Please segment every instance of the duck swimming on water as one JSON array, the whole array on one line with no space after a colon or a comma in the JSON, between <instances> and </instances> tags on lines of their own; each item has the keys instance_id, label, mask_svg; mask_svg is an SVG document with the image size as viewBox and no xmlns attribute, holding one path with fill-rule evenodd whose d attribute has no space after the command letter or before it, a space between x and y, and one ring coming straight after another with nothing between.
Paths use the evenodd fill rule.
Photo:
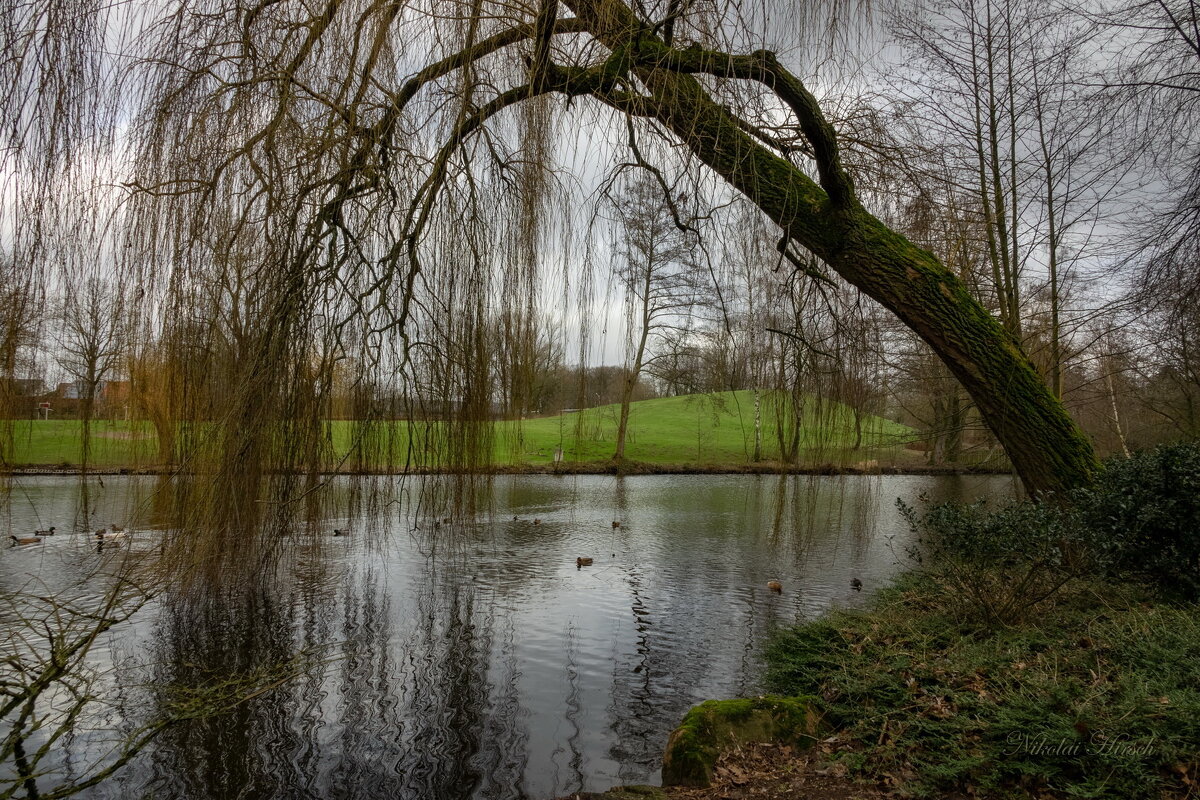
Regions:
<instances>
[{"instance_id":1,"label":"duck swimming on water","mask_svg":"<svg viewBox=\"0 0 1200 800\"><path fill-rule=\"evenodd\" d=\"M767 588L772 591L778 593L782 593L782 584L777 580L771 580L767 582Z\"/></svg>"},{"instance_id":2,"label":"duck swimming on water","mask_svg":"<svg viewBox=\"0 0 1200 800\"><path fill-rule=\"evenodd\" d=\"M14 542L11 546L39 544L43 541L37 537L18 537L11 534L9 538Z\"/></svg>"},{"instance_id":3,"label":"duck swimming on water","mask_svg":"<svg viewBox=\"0 0 1200 800\"><path fill-rule=\"evenodd\" d=\"M576 560L577 569L583 566L591 566L595 560L591 557L578 557Z\"/></svg>"}]
</instances>

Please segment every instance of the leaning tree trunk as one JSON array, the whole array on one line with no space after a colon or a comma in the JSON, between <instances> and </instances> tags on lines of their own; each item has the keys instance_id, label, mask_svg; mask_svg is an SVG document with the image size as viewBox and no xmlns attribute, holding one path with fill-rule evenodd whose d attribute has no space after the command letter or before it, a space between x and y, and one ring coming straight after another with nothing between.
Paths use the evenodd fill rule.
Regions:
<instances>
[{"instance_id":1,"label":"leaning tree trunk","mask_svg":"<svg viewBox=\"0 0 1200 800\"><path fill-rule=\"evenodd\" d=\"M815 185L791 165L747 141L730 146L728 121L711 119L718 114L693 106L691 110L717 127L720 133L689 136L694 151L776 220L793 239L825 260L838 274L889 309L928 343L971 395L984 418L1001 443L1025 485L1032 494L1059 492L1090 482L1098 465L1090 443L1043 381L1015 338L973 298L961 281L929 253L896 234L855 203L843 212L833 212ZM815 227L811 215L816 209L826 226ZM691 126L671 126L681 133Z\"/></svg>"},{"instance_id":2,"label":"leaning tree trunk","mask_svg":"<svg viewBox=\"0 0 1200 800\"><path fill-rule=\"evenodd\" d=\"M861 205L841 164L834 132L809 91L766 50L740 56L691 48L671 49L638 22L629 7L618 0L565 0L593 35L613 50L617 66L627 65L651 94L642 99L603 85L590 87L590 93L612 106L657 119L674 133L694 155L752 201L782 228L790 239L819 257L844 279L887 308L929 344L968 391L1031 494L1059 493L1090 482L1099 466L1090 443L1043 381L1015 338L971 295L963 283L934 256L888 228ZM771 89L793 112L812 149L820 183L752 138L726 108L716 103L692 73L759 82Z\"/></svg>"},{"instance_id":3,"label":"leaning tree trunk","mask_svg":"<svg viewBox=\"0 0 1200 800\"><path fill-rule=\"evenodd\" d=\"M857 204L840 213L831 211L819 188L788 163L755 146L749 153L742 147L710 146L728 143L728 130L697 140L694 151L753 200L795 240L821 257L845 279L886 307L930 345L971 396L1031 494L1061 492L1090 482L1098 465L1090 443L1040 377L1014 337L974 299L960 280L933 256L887 228ZM816 209L827 226L815 227L810 216ZM694 107L704 117L716 116Z\"/></svg>"}]
</instances>

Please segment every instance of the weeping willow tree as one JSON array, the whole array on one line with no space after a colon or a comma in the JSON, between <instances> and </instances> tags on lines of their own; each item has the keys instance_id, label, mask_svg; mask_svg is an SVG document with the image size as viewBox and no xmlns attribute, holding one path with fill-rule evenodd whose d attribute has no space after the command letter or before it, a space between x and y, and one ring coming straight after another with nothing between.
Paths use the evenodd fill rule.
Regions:
<instances>
[{"instance_id":1,"label":"weeping willow tree","mask_svg":"<svg viewBox=\"0 0 1200 800\"><path fill-rule=\"evenodd\" d=\"M138 290L132 303L134 396L159 428L161 458L206 479L194 487L199 516L221 530L244 531L263 517L262 486L286 499L310 494L336 448L329 424L339 385L350 387L362 412L352 435L355 458L371 452L400 464L420 458L470 472L490 461L494 446L490 422L501 393L520 406L544 326L593 315L596 291L578 265L596 257L580 232L590 230L600 182L632 164L652 175L666 197L686 192L716 207L740 193L776 232L781 255L815 280L844 282L884 307L928 343L970 394L1032 493L1058 492L1089 481L1097 466L1089 444L1042 381L1017 342L937 259L887 227L868 211L852 177L856 153L844 149L810 87L790 68L826 30L817 13L732 0L711 3L572 0L496 4L485 0L323 0L318 3L182 0L144 6L84 0L8 1L2 25L6 172L14 265L46 271L46 238L71 239L71 220L91 219L87 243L98 264ZM790 40L770 42L765 31L795 31ZM391 420L426 421L397 428ZM229 546L217 538L213 557Z\"/></svg>"}]
</instances>

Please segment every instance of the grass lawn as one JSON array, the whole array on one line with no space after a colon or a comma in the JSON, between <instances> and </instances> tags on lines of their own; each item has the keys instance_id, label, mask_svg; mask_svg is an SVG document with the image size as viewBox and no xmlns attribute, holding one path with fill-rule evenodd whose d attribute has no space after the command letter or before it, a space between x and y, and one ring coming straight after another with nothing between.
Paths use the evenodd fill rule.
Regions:
<instances>
[{"instance_id":1,"label":"grass lawn","mask_svg":"<svg viewBox=\"0 0 1200 800\"><path fill-rule=\"evenodd\" d=\"M15 420L13 434L13 461L15 465L75 465L81 462L81 423L77 420L52 420ZM91 425L91 464L98 467L122 467L154 464L157 455L157 438L150 423L103 420L96 420Z\"/></svg>"},{"instance_id":2,"label":"grass lawn","mask_svg":"<svg viewBox=\"0 0 1200 800\"><path fill-rule=\"evenodd\" d=\"M754 399L751 390L644 400L632 404L625 457L634 461L663 464L743 464L751 461L754 444ZM504 463L551 463L555 447L562 443L565 461L598 462L613 457L620 406L614 404L559 416L523 420L522 424L504 423L497 438L497 461ZM855 437L852 411L841 404L831 403L820 409L814 400L805 411L806 422L801 432L802 461L813 463L849 461L878 458L878 452L852 452ZM911 428L872 415L863 420L863 447L875 451L882 447L892 449L912 436ZM780 456L777 419L778 403L764 393L761 412L763 459L776 461Z\"/></svg>"},{"instance_id":3,"label":"grass lawn","mask_svg":"<svg viewBox=\"0 0 1200 800\"><path fill-rule=\"evenodd\" d=\"M743 465L751 461L754 443L754 398L750 390L643 400L632 404L626 453L629 460L651 464ZM493 463L499 465L549 465L561 443L566 461L585 464L606 462L613 456L619 406L611 405L556 416L496 423L492 436ZM854 450L855 431L852 411L839 404L813 400L805 411L800 440L802 464L851 463L875 458L890 464L913 454L903 451L902 443L914 435L909 427L870 415L862 420L862 449ZM331 421L328 425L326 450L330 464L352 469L405 464L427 465L436 462L425 453L445 453L451 445L445 441L449 428L439 423L378 422L366 425L345 421ZM75 420L20 420L15 424L13 461L17 465L51 465L80 463L80 423ZM153 466L158 453L156 432L147 422L94 421L91 439L91 465L98 467ZM779 460L778 404L764 392L761 411L763 460Z\"/></svg>"}]
</instances>

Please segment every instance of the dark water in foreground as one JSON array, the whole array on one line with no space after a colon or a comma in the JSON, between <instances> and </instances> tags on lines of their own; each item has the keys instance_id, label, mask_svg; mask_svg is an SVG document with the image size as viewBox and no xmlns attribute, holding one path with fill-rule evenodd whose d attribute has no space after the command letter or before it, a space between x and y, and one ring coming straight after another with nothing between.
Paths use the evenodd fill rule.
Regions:
<instances>
[{"instance_id":1,"label":"dark water in foreground","mask_svg":"<svg viewBox=\"0 0 1200 800\"><path fill-rule=\"evenodd\" d=\"M270 588L248 587L227 605L183 613L159 603L114 631L93 654L104 675L109 710L80 728L124 730L146 716L156 683L286 661L305 651L323 655L298 678L222 716L174 729L113 778L85 796L197 798L542 798L625 783L656 782L664 739L689 707L702 699L750 694L761 689L760 649L773 628L859 602L901 568L909 534L895 510L895 498L965 499L1013 492L1011 479L996 477L639 476L635 478L523 476L495 480L492 513L434 528L426 516L412 518L402 500L355 519L351 538L297 539ZM0 552L0 589L12 591L36 578L49 589L93 568L99 556L82 534L67 534L37 546ZM16 533L52 525L68 530L79 513L79 486L73 479L25 479L11 497L10 524ZM93 526L144 516L148 483L114 477L88 499L99 507ZM58 745L57 767L79 775L98 754L94 738L83 733ZM149 553L166 530L142 530L127 549ZM594 566L576 569L576 556L594 557ZM783 582L781 596L765 588L771 578ZM851 579L859 578L868 591L854 592Z\"/></svg>"}]
</instances>

